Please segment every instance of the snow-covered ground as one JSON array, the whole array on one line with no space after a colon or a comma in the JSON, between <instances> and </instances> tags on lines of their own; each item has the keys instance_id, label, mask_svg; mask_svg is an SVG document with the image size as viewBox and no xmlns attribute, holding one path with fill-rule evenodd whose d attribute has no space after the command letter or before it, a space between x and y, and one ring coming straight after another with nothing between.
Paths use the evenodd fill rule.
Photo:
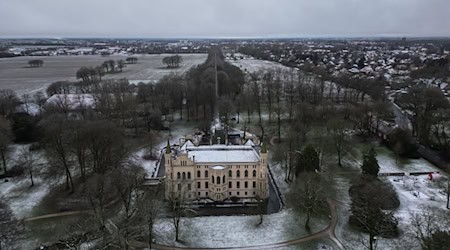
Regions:
<instances>
[{"instance_id":1,"label":"snow-covered ground","mask_svg":"<svg viewBox=\"0 0 450 250\"><path fill-rule=\"evenodd\" d=\"M0 199L9 206L16 217L19 218L29 217L33 209L45 196L50 190L52 186L57 184L61 180L51 179L44 179L42 175L44 174L46 170L47 162L43 152L39 151L38 152L34 151L33 156L35 160L33 171L34 186L30 187L31 183L27 171L23 176L11 178L7 178L0 180ZM21 150L28 150L30 144L26 145L11 145L10 150L8 165L10 169L14 165L15 165L20 156Z\"/></svg>"},{"instance_id":2,"label":"snow-covered ground","mask_svg":"<svg viewBox=\"0 0 450 250\"><path fill-rule=\"evenodd\" d=\"M232 60L227 60L227 63L228 62L235 66L239 67L242 71L252 73L256 72L260 70L263 70L271 68L286 70L291 70L291 68L285 66L279 63L274 62L265 60L261 60L252 58L246 58L242 59Z\"/></svg>"},{"instance_id":3,"label":"snow-covered ground","mask_svg":"<svg viewBox=\"0 0 450 250\"><path fill-rule=\"evenodd\" d=\"M148 154L150 148L144 147L140 148L131 154L130 159L132 160L144 169L146 173L146 177L149 178L156 177L158 170L158 163L162 153L162 149L166 147L167 143L167 139L169 139L169 143L172 145L180 143L180 139L185 137L187 135L191 135L194 131L194 125L178 124L172 125L170 136L167 131L163 133L157 138L158 142L154 149L155 159L148 160L143 157Z\"/></svg>"},{"instance_id":4,"label":"snow-covered ground","mask_svg":"<svg viewBox=\"0 0 450 250\"><path fill-rule=\"evenodd\" d=\"M439 182L448 177L440 169L423 159L396 159L395 154L387 148L379 146L375 148L377 152L377 158L380 168L380 172L391 173L432 172L440 172L441 174L433 174L433 181L429 180L427 175L423 176L412 176L398 177L394 176L386 177L378 177L382 180L389 181L393 186L398 194L400 202L400 207L394 212L399 221L400 236L395 239L386 239L379 237L377 241L378 249L403 249L406 247L410 249L421 249L411 234L411 215L425 210L429 207L444 211L448 211L446 208L446 195L444 189L447 187L445 182ZM340 202L338 210L339 218L337 230L337 235L347 249L364 249L363 242L367 243L368 236L351 229L348 224L351 200L348 194L348 190L350 186L349 180L346 175L341 176L337 175L335 180L338 195L337 200ZM356 169L360 167L360 156L353 157L351 155L347 157L346 163L350 165L353 164L352 169Z\"/></svg>"},{"instance_id":5,"label":"snow-covered ground","mask_svg":"<svg viewBox=\"0 0 450 250\"><path fill-rule=\"evenodd\" d=\"M256 226L259 220L259 216L215 216L188 218L183 219L182 225L180 231L180 240L184 243L175 242L175 231L170 219L162 219L157 222L155 226L155 231L156 241L161 244L181 246L210 247L241 247L255 245L260 245L281 242L299 238L308 234L304 228L304 217L296 213L290 209L285 209L280 212L269 215L264 215L264 220L261 226ZM329 221L325 220L319 221L313 218L312 223L312 231L315 232L322 230L328 225Z\"/></svg>"}]
</instances>

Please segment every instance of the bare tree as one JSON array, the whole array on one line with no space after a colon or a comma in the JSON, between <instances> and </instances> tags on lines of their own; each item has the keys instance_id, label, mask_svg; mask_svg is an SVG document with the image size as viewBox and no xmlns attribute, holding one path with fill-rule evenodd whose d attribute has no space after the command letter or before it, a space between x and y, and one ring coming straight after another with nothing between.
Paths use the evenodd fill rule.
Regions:
<instances>
[{"instance_id":1,"label":"bare tree","mask_svg":"<svg viewBox=\"0 0 450 250\"><path fill-rule=\"evenodd\" d=\"M143 169L137 166L132 162L130 162L124 166L120 168L115 169L113 175L113 182L117 192L120 201L124 210L122 214L123 221L121 230L120 231L122 237L127 241L130 234L131 219L137 214L141 200L144 194L142 190L139 189L144 179L144 173ZM122 245L128 250L128 244L124 243Z\"/></svg>"},{"instance_id":2,"label":"bare tree","mask_svg":"<svg viewBox=\"0 0 450 250\"><path fill-rule=\"evenodd\" d=\"M264 216L267 212L268 199L266 199L262 198L257 195L255 198L255 199L257 203L257 210L259 218L259 220L257 224L257 226L260 226L263 222Z\"/></svg>"},{"instance_id":3,"label":"bare tree","mask_svg":"<svg viewBox=\"0 0 450 250\"><path fill-rule=\"evenodd\" d=\"M19 154L18 165L22 166L29 175L31 185L29 186L33 187L34 186L33 171L36 166L35 165L35 160L33 156L33 153L27 147L23 147L20 151Z\"/></svg>"},{"instance_id":4,"label":"bare tree","mask_svg":"<svg viewBox=\"0 0 450 250\"><path fill-rule=\"evenodd\" d=\"M163 210L163 202L161 201L162 197L160 197L160 185L154 190L146 192L146 197L141 201L140 208L139 212L145 221L146 222L147 238L147 242L150 249L152 248L153 236L153 227L156 221L159 217Z\"/></svg>"},{"instance_id":5,"label":"bare tree","mask_svg":"<svg viewBox=\"0 0 450 250\"><path fill-rule=\"evenodd\" d=\"M10 142L11 144L12 135L11 126L9 121L1 117L0 118L0 153L1 161L3 166L3 170L4 174L7 174L7 163L8 149Z\"/></svg>"},{"instance_id":6,"label":"bare tree","mask_svg":"<svg viewBox=\"0 0 450 250\"><path fill-rule=\"evenodd\" d=\"M414 236L419 243L423 250L427 250L442 249L444 248L437 248L436 243L432 237L440 232L446 232L450 226L450 216L446 213L435 208L431 207L424 207L420 213L413 213L410 220L411 226L410 230L411 230Z\"/></svg>"},{"instance_id":7,"label":"bare tree","mask_svg":"<svg viewBox=\"0 0 450 250\"><path fill-rule=\"evenodd\" d=\"M74 191L74 185L71 171L69 163L70 152L69 150L70 146L69 141L69 137L72 132L66 129L70 126L68 122L64 116L56 115L51 115L45 119L40 122L39 125L44 131L44 136L43 140L47 154L51 158L55 159L57 162L63 166L66 177L66 188L72 192Z\"/></svg>"},{"instance_id":8,"label":"bare tree","mask_svg":"<svg viewBox=\"0 0 450 250\"><path fill-rule=\"evenodd\" d=\"M330 121L327 125L328 132L332 140L338 159L338 165L342 167L342 162L341 162L343 157L347 152L347 148L349 144L347 133L347 126L344 120L336 119Z\"/></svg>"},{"instance_id":9,"label":"bare tree","mask_svg":"<svg viewBox=\"0 0 450 250\"><path fill-rule=\"evenodd\" d=\"M309 231L310 229L310 221L312 216L319 215L327 211L328 205L327 207L326 197L332 193L331 190L332 188L331 181L322 174L313 172L302 172L293 184L293 187L289 194L291 202L295 209L297 209L306 215L305 224L305 229Z\"/></svg>"},{"instance_id":10,"label":"bare tree","mask_svg":"<svg viewBox=\"0 0 450 250\"><path fill-rule=\"evenodd\" d=\"M179 183L181 184L177 184L177 190L173 190L169 192L168 201L169 209L172 219L172 223L175 229L175 240L179 242L179 234L181 223L182 218L188 215L188 213L192 211L187 206L188 201L186 188L184 182L183 184Z\"/></svg>"}]
</instances>

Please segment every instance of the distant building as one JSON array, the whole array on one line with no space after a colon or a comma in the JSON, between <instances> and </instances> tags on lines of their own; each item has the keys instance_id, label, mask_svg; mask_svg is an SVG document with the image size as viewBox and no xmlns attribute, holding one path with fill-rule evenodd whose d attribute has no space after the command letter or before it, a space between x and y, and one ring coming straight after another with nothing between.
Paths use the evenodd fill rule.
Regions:
<instances>
[{"instance_id":1,"label":"distant building","mask_svg":"<svg viewBox=\"0 0 450 250\"><path fill-rule=\"evenodd\" d=\"M224 201L228 199L232 200L236 199L267 198L269 195L267 161L267 152L254 145L252 141L248 140L244 145L227 145L223 144L207 145L196 145L190 140L188 140L177 149L170 149L169 144L165 153L165 174L166 178L165 183L166 197L170 196L171 192L184 192L187 198L193 200L201 200Z\"/></svg>"}]
</instances>

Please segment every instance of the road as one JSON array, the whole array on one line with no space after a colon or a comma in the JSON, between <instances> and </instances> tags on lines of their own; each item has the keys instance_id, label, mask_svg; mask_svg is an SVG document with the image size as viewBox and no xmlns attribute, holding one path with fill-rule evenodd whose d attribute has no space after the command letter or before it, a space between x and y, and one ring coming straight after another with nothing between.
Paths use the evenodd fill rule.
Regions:
<instances>
[{"instance_id":1,"label":"road","mask_svg":"<svg viewBox=\"0 0 450 250\"><path fill-rule=\"evenodd\" d=\"M200 250L223 249L242 249L246 250L265 249L271 249L291 246L317 239L328 239L332 241L341 249L345 249L341 242L337 238L335 233L335 229L338 221L337 212L337 205L335 201L331 199L327 199L328 204L330 209L331 219L329 225L324 229L316 233L307 236L292 240L276 243L271 244L250 246L240 247L239 246L233 247L202 248L188 247L180 247L170 246L158 244L152 244L152 248L164 250L181 250L185 249L192 250ZM131 247L139 249L148 247L148 243L132 240L128 242Z\"/></svg>"}]
</instances>

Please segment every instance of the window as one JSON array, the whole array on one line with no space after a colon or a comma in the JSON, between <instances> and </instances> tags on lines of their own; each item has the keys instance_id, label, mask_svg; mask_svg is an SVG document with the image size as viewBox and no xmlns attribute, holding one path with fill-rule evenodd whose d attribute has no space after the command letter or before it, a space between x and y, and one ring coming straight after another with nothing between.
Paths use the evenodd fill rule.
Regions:
<instances>
[{"instance_id":1,"label":"window","mask_svg":"<svg viewBox=\"0 0 450 250\"><path fill-rule=\"evenodd\" d=\"M239 179L240 176L240 170L237 170L236 175Z\"/></svg>"},{"instance_id":2,"label":"window","mask_svg":"<svg viewBox=\"0 0 450 250\"><path fill-rule=\"evenodd\" d=\"M197 182L197 188L200 189L201 187L201 182Z\"/></svg>"},{"instance_id":3,"label":"window","mask_svg":"<svg viewBox=\"0 0 450 250\"><path fill-rule=\"evenodd\" d=\"M248 188L248 182L246 180L244 183L244 188Z\"/></svg>"},{"instance_id":4,"label":"window","mask_svg":"<svg viewBox=\"0 0 450 250\"><path fill-rule=\"evenodd\" d=\"M205 170L205 178L209 177L208 176L208 172L209 171Z\"/></svg>"},{"instance_id":5,"label":"window","mask_svg":"<svg viewBox=\"0 0 450 250\"><path fill-rule=\"evenodd\" d=\"M182 174L182 179L185 180L186 178L186 173L184 171Z\"/></svg>"},{"instance_id":6,"label":"window","mask_svg":"<svg viewBox=\"0 0 450 250\"><path fill-rule=\"evenodd\" d=\"M205 195L208 196L208 192L207 191Z\"/></svg>"},{"instance_id":7,"label":"window","mask_svg":"<svg viewBox=\"0 0 450 250\"><path fill-rule=\"evenodd\" d=\"M181 176L180 172L177 172L177 179L180 179L181 177Z\"/></svg>"},{"instance_id":8,"label":"window","mask_svg":"<svg viewBox=\"0 0 450 250\"><path fill-rule=\"evenodd\" d=\"M225 183L226 182L225 178L225 174L224 176L223 174L222 183Z\"/></svg>"},{"instance_id":9,"label":"window","mask_svg":"<svg viewBox=\"0 0 450 250\"><path fill-rule=\"evenodd\" d=\"M237 181L237 188L240 188L240 183L241 182Z\"/></svg>"},{"instance_id":10,"label":"window","mask_svg":"<svg viewBox=\"0 0 450 250\"><path fill-rule=\"evenodd\" d=\"M246 197L247 196L247 192L245 192Z\"/></svg>"},{"instance_id":11,"label":"window","mask_svg":"<svg viewBox=\"0 0 450 250\"><path fill-rule=\"evenodd\" d=\"M207 190L208 186L208 182L205 182L205 187Z\"/></svg>"},{"instance_id":12,"label":"window","mask_svg":"<svg viewBox=\"0 0 450 250\"><path fill-rule=\"evenodd\" d=\"M181 184L178 184L177 187L178 191L181 191Z\"/></svg>"},{"instance_id":13,"label":"window","mask_svg":"<svg viewBox=\"0 0 450 250\"><path fill-rule=\"evenodd\" d=\"M231 194L233 193L229 192L229 196L233 195Z\"/></svg>"},{"instance_id":14,"label":"window","mask_svg":"<svg viewBox=\"0 0 450 250\"><path fill-rule=\"evenodd\" d=\"M238 195L241 193L237 192L237 196Z\"/></svg>"},{"instance_id":15,"label":"window","mask_svg":"<svg viewBox=\"0 0 450 250\"><path fill-rule=\"evenodd\" d=\"M197 178L200 178L201 176L201 174L199 170L197 172Z\"/></svg>"},{"instance_id":16,"label":"window","mask_svg":"<svg viewBox=\"0 0 450 250\"><path fill-rule=\"evenodd\" d=\"M232 170L229 170L228 173L228 177L231 178L232 176Z\"/></svg>"},{"instance_id":17,"label":"window","mask_svg":"<svg viewBox=\"0 0 450 250\"><path fill-rule=\"evenodd\" d=\"M202 193L198 192L198 196L201 196L201 194Z\"/></svg>"},{"instance_id":18,"label":"window","mask_svg":"<svg viewBox=\"0 0 450 250\"><path fill-rule=\"evenodd\" d=\"M255 177L256 177L256 170L253 170L253 172L252 176Z\"/></svg>"},{"instance_id":19,"label":"window","mask_svg":"<svg viewBox=\"0 0 450 250\"><path fill-rule=\"evenodd\" d=\"M244 177L248 177L248 170L245 170L244 175Z\"/></svg>"},{"instance_id":20,"label":"window","mask_svg":"<svg viewBox=\"0 0 450 250\"><path fill-rule=\"evenodd\" d=\"M187 173L188 179L191 179L191 173L189 172Z\"/></svg>"},{"instance_id":21,"label":"window","mask_svg":"<svg viewBox=\"0 0 450 250\"><path fill-rule=\"evenodd\" d=\"M253 181L253 188L256 188L256 181Z\"/></svg>"},{"instance_id":22,"label":"window","mask_svg":"<svg viewBox=\"0 0 450 250\"><path fill-rule=\"evenodd\" d=\"M232 182L230 181L228 185L228 188L232 188Z\"/></svg>"},{"instance_id":23,"label":"window","mask_svg":"<svg viewBox=\"0 0 450 250\"><path fill-rule=\"evenodd\" d=\"M212 181L213 185L214 184L214 180L215 182L214 177L213 175L211 179L212 179Z\"/></svg>"},{"instance_id":24,"label":"window","mask_svg":"<svg viewBox=\"0 0 450 250\"><path fill-rule=\"evenodd\" d=\"M173 179L173 173L171 171L170 175L170 179Z\"/></svg>"},{"instance_id":25,"label":"window","mask_svg":"<svg viewBox=\"0 0 450 250\"><path fill-rule=\"evenodd\" d=\"M220 176L217 176L217 184L220 184L221 180Z\"/></svg>"},{"instance_id":26,"label":"window","mask_svg":"<svg viewBox=\"0 0 450 250\"><path fill-rule=\"evenodd\" d=\"M188 189L190 192L191 188L191 184L188 184Z\"/></svg>"}]
</instances>

